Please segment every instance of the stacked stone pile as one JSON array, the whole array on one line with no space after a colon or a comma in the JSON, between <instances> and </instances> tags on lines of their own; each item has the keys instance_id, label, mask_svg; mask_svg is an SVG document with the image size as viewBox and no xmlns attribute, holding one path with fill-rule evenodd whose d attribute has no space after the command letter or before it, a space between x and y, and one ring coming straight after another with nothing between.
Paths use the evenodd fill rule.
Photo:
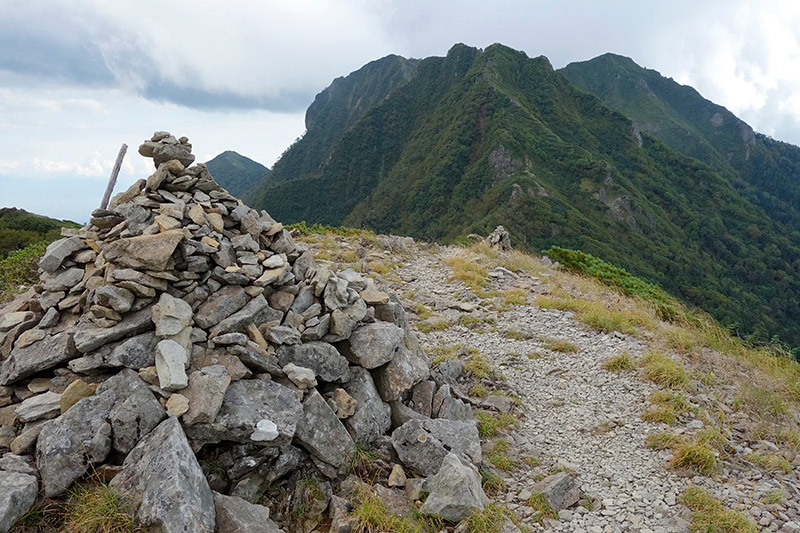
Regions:
<instances>
[{"instance_id":1,"label":"stacked stone pile","mask_svg":"<svg viewBox=\"0 0 800 533\"><path fill-rule=\"evenodd\" d=\"M139 148L140 155L153 158L157 171L114 198L108 209L94 211L89 225L50 245L40 263L40 284L6 308L0 318L0 453L7 452L0 460L0 531L5 531L33 505L40 487L42 495L55 498L90 471L109 479L143 526L168 531L279 531L267 507L252 505L269 488L308 475L326 479L321 508L326 509L339 482L348 474L357 445L383 449L401 472L431 478L429 512L457 521L486 503L475 466L481 464L481 446L470 406L454 396L450 386L464 368L455 361L441 366L434 376L396 298L352 270L337 272L316 262L310 251L265 212L251 209L219 187L203 164L195 164L188 140L159 131ZM468 490L453 490L458 483L470 483ZM340 528L347 528L347 516L339 516Z\"/></svg>"}]
</instances>

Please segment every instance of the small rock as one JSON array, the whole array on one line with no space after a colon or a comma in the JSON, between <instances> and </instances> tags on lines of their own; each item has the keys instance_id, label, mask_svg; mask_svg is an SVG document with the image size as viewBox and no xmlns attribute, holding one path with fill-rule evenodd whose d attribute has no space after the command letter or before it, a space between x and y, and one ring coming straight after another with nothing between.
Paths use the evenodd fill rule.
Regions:
<instances>
[{"instance_id":1,"label":"small rock","mask_svg":"<svg viewBox=\"0 0 800 533\"><path fill-rule=\"evenodd\" d=\"M168 415L178 417L189 411L189 400L183 394L175 393L171 395L166 404L167 412Z\"/></svg>"},{"instance_id":2,"label":"small rock","mask_svg":"<svg viewBox=\"0 0 800 533\"><path fill-rule=\"evenodd\" d=\"M60 410L62 414L66 412L81 399L91 396L96 392L98 385L93 383L88 383L80 379L78 379L69 384L61 395L60 402Z\"/></svg>"},{"instance_id":3,"label":"small rock","mask_svg":"<svg viewBox=\"0 0 800 533\"><path fill-rule=\"evenodd\" d=\"M288 378L300 389L310 389L317 386L317 381L313 370L298 366L292 363L287 363L282 369Z\"/></svg>"},{"instance_id":4,"label":"small rock","mask_svg":"<svg viewBox=\"0 0 800 533\"><path fill-rule=\"evenodd\" d=\"M155 360L159 383L159 387L166 391L174 391L182 389L188 386L188 378L185 371L185 367L188 360L188 355L185 348L173 340L161 340L156 347L156 356Z\"/></svg>"},{"instance_id":5,"label":"small rock","mask_svg":"<svg viewBox=\"0 0 800 533\"><path fill-rule=\"evenodd\" d=\"M404 470L400 464L394 464L391 472L388 479L388 487L405 487L407 479Z\"/></svg>"}]
</instances>

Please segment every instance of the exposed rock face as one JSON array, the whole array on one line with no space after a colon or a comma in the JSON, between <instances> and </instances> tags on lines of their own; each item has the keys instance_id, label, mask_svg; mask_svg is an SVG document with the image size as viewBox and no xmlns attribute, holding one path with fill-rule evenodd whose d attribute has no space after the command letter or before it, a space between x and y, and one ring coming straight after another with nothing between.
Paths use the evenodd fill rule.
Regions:
<instances>
[{"instance_id":1,"label":"exposed rock face","mask_svg":"<svg viewBox=\"0 0 800 533\"><path fill-rule=\"evenodd\" d=\"M392 434L392 444L402 462L413 471L423 476L434 475L439 469L442 462L450 451L476 465L480 465L482 456L478 432L474 423L448 420L419 418L410 420L395 430Z\"/></svg>"},{"instance_id":2,"label":"exposed rock face","mask_svg":"<svg viewBox=\"0 0 800 533\"><path fill-rule=\"evenodd\" d=\"M136 520L139 525L165 532L213 531L215 527L215 509L213 495L176 417L170 417L142 439L126 458L121 472L112 480L110 487L123 495L129 508L135 511Z\"/></svg>"},{"instance_id":3,"label":"exposed rock face","mask_svg":"<svg viewBox=\"0 0 800 533\"><path fill-rule=\"evenodd\" d=\"M33 505L36 500L38 484L35 476L29 474L7 471L0 471L0 531L8 531Z\"/></svg>"},{"instance_id":4,"label":"exposed rock face","mask_svg":"<svg viewBox=\"0 0 800 533\"><path fill-rule=\"evenodd\" d=\"M238 497L226 496L215 492L213 493L216 515L216 531L220 532L253 533L278 533L283 531L270 519L269 510L266 506L252 504Z\"/></svg>"},{"instance_id":5,"label":"exposed rock face","mask_svg":"<svg viewBox=\"0 0 800 533\"><path fill-rule=\"evenodd\" d=\"M264 508L232 496L256 501L272 483L298 484L297 470L310 477L336 479L348 472L357 445L387 444L394 406L406 409L412 388L430 375L430 362L413 337L398 299L351 269L339 272L317 264L309 250L264 211L253 210L217 186L203 164L193 165L189 140L158 131L139 150L155 160L156 172L114 197L108 209L95 210L88 225L49 246L41 264L40 283L9 312L0 316L0 444L19 454L35 454L35 466L19 474L40 476L44 496L57 497L88 472L117 473L111 487L122 492L139 525L157 531L280 531ZM396 430L396 447L410 470L436 473L447 448L479 461L469 429L418 415L440 444L419 450ZM16 521L29 507L30 480L6 475L0 466L0 486L12 477L14 487L0 492L0 521ZM321 514L332 497L328 481L315 505ZM197 457L224 465L204 476ZM220 494L212 498L209 482Z\"/></svg>"},{"instance_id":6,"label":"exposed rock face","mask_svg":"<svg viewBox=\"0 0 800 533\"><path fill-rule=\"evenodd\" d=\"M444 459L439 470L429 483L428 488L430 493L420 510L422 514L439 516L452 523L456 523L470 516L473 512L482 510L489 501L481 486L481 477L476 467L471 464L463 464L456 454L449 453Z\"/></svg>"}]
</instances>

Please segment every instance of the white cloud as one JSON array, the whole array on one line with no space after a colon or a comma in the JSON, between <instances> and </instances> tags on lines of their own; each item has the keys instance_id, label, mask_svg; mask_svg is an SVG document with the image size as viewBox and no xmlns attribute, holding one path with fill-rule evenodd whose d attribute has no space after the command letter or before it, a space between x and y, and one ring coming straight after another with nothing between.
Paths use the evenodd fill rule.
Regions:
<instances>
[{"instance_id":1,"label":"white cloud","mask_svg":"<svg viewBox=\"0 0 800 533\"><path fill-rule=\"evenodd\" d=\"M12 160L0 160L0 175L6 175L10 174L21 166L21 162Z\"/></svg>"}]
</instances>

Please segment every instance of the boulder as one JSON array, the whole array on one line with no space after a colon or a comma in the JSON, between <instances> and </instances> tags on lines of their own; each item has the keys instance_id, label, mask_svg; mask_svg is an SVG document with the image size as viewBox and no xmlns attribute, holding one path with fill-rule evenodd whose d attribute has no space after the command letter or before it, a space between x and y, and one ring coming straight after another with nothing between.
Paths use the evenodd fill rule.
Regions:
<instances>
[{"instance_id":1,"label":"boulder","mask_svg":"<svg viewBox=\"0 0 800 533\"><path fill-rule=\"evenodd\" d=\"M453 421L445 419L430 419L421 418L410 420L395 430L391 437L392 444L402 463L410 470L422 476L429 476L435 474L439 469L443 460L448 453L452 452L476 465L481 465L482 456L479 435L475 424L471 422Z\"/></svg>"},{"instance_id":2,"label":"boulder","mask_svg":"<svg viewBox=\"0 0 800 533\"><path fill-rule=\"evenodd\" d=\"M373 371L373 378L383 401L390 402L399 399L402 394L421 381L429 376L430 370L430 361L421 350L419 352L410 350L404 346L399 346L391 362Z\"/></svg>"},{"instance_id":3,"label":"boulder","mask_svg":"<svg viewBox=\"0 0 800 533\"><path fill-rule=\"evenodd\" d=\"M295 441L320 460L338 469L349 466L356 445L341 422L318 392L314 389L302 405L303 414L298 421L295 436Z\"/></svg>"},{"instance_id":4,"label":"boulder","mask_svg":"<svg viewBox=\"0 0 800 533\"><path fill-rule=\"evenodd\" d=\"M213 496L202 470L176 417L169 417L141 440L125 459L122 470L109 484L110 488L121 495L126 507L134 512L137 525L155 531L166 533L213 531L215 527L215 508Z\"/></svg>"},{"instance_id":5,"label":"boulder","mask_svg":"<svg viewBox=\"0 0 800 533\"><path fill-rule=\"evenodd\" d=\"M284 532L270 518L269 508L264 506L250 503L241 498L228 496L213 492L216 515L216 532L221 533L280 533Z\"/></svg>"},{"instance_id":6,"label":"boulder","mask_svg":"<svg viewBox=\"0 0 800 533\"><path fill-rule=\"evenodd\" d=\"M28 474L10 471L0 471L0 532L9 531L15 523L30 510L36 500L38 489L38 483L36 477Z\"/></svg>"},{"instance_id":7,"label":"boulder","mask_svg":"<svg viewBox=\"0 0 800 533\"><path fill-rule=\"evenodd\" d=\"M96 391L96 395L110 394L115 398L107 416L113 430L113 449L123 455L128 453L136 444L141 436L145 435L158 425L166 416L163 408L145 383L134 370L124 369L115 376L102 383Z\"/></svg>"},{"instance_id":8,"label":"boulder","mask_svg":"<svg viewBox=\"0 0 800 533\"><path fill-rule=\"evenodd\" d=\"M198 444L215 443L225 440L243 443L254 443L264 446L282 446L289 443L295 434L296 426L303 416L303 409L294 391L275 382L260 380L240 380L230 384L225 394L221 408L212 422L195 424L186 428L187 435ZM258 424L265 420L276 424L278 436L274 439L265 440L261 434L256 434L257 439L252 439L253 434L264 429L264 424L258 429Z\"/></svg>"},{"instance_id":9,"label":"boulder","mask_svg":"<svg viewBox=\"0 0 800 533\"><path fill-rule=\"evenodd\" d=\"M42 481L42 486L45 496L50 497L56 496L66 491L75 480L87 472L91 465L104 461L112 448L112 428L107 418L115 399L112 394L94 396L81 400L63 415L45 425L41 430L36 443L36 458Z\"/></svg>"},{"instance_id":10,"label":"boulder","mask_svg":"<svg viewBox=\"0 0 800 533\"><path fill-rule=\"evenodd\" d=\"M376 322L364 325L355 329L347 340L341 342L339 347L343 355L351 362L369 369L374 369L391 361L402 342L404 335L404 331L392 323L386 322Z\"/></svg>"},{"instance_id":11,"label":"boulder","mask_svg":"<svg viewBox=\"0 0 800 533\"><path fill-rule=\"evenodd\" d=\"M289 363L293 363L299 366L312 369L317 377L323 381L343 383L349 379L350 371L347 360L338 352L334 346L328 343L316 341L295 345L283 345L278 348L276 353L281 367Z\"/></svg>"},{"instance_id":12,"label":"boulder","mask_svg":"<svg viewBox=\"0 0 800 533\"><path fill-rule=\"evenodd\" d=\"M580 487L574 475L566 472L558 472L539 481L531 488L531 492L536 493L541 493L547 501L551 508L557 511L568 508L577 503L580 497Z\"/></svg>"},{"instance_id":13,"label":"boulder","mask_svg":"<svg viewBox=\"0 0 800 533\"><path fill-rule=\"evenodd\" d=\"M448 453L443 460L439 470L429 483L429 495L420 509L421 514L439 516L452 523L457 523L465 519L475 512L482 510L489 501L481 486L481 477L476 467L472 464L464 464L455 453Z\"/></svg>"},{"instance_id":14,"label":"boulder","mask_svg":"<svg viewBox=\"0 0 800 533\"><path fill-rule=\"evenodd\" d=\"M43 340L21 348L14 348L8 358L0 366L0 385L9 385L34 374L51 368L64 362L77 355L73 341L68 332L62 332L55 335L47 335Z\"/></svg>"},{"instance_id":15,"label":"boulder","mask_svg":"<svg viewBox=\"0 0 800 533\"><path fill-rule=\"evenodd\" d=\"M391 427L391 407L381 400L369 371L361 367L352 367L350 381L345 384L344 388L350 396L357 401L354 414L345 420L345 424L354 441L361 444L370 444L386 433Z\"/></svg>"}]
</instances>

